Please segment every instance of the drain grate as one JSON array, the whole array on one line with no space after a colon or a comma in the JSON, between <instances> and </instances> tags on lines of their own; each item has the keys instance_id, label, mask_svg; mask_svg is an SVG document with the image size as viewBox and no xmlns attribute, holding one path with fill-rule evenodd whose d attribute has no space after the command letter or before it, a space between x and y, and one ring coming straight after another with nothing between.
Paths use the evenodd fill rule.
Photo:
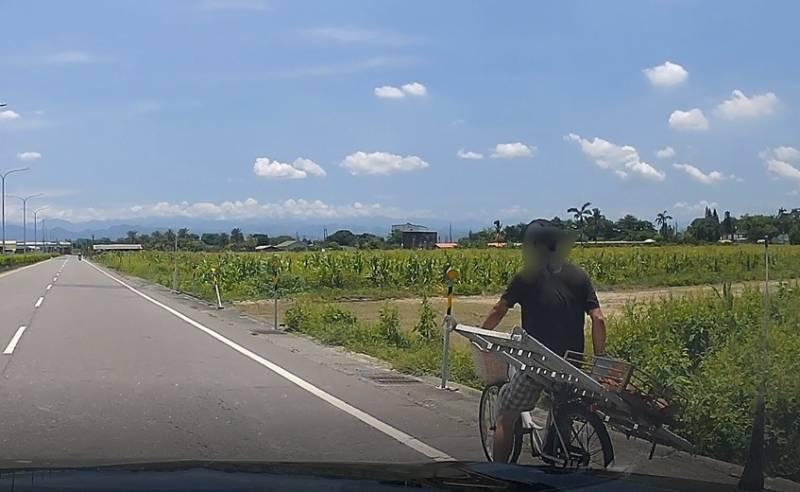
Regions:
<instances>
[{"instance_id":1,"label":"drain grate","mask_svg":"<svg viewBox=\"0 0 800 492\"><path fill-rule=\"evenodd\" d=\"M415 378L402 374L381 372L379 373L365 374L363 377L379 384L384 385L393 385L412 384L421 383L421 381Z\"/></svg>"}]
</instances>

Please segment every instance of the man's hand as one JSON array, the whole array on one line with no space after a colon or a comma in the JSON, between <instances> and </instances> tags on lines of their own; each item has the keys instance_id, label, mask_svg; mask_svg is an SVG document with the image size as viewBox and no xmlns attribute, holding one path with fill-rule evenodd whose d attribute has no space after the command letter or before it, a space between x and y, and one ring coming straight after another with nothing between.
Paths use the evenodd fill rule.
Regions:
<instances>
[{"instance_id":1,"label":"man's hand","mask_svg":"<svg viewBox=\"0 0 800 492\"><path fill-rule=\"evenodd\" d=\"M501 299L495 304L483 323L481 327L485 329L491 330L495 329L502 320L509 309L509 306Z\"/></svg>"},{"instance_id":2,"label":"man's hand","mask_svg":"<svg viewBox=\"0 0 800 492\"><path fill-rule=\"evenodd\" d=\"M606 332L605 319L602 311L599 307L594 309L593 309L588 313L590 317L592 326L591 330L593 346L593 351L594 355L599 356L605 355Z\"/></svg>"}]
</instances>

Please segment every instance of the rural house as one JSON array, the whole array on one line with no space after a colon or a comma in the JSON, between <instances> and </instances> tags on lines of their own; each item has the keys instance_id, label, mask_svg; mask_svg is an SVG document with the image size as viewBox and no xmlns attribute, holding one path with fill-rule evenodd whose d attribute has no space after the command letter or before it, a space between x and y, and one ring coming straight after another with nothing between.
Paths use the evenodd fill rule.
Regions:
<instances>
[{"instance_id":1,"label":"rural house","mask_svg":"<svg viewBox=\"0 0 800 492\"><path fill-rule=\"evenodd\" d=\"M392 226L391 230L393 234L399 233L401 237L401 241L402 247L407 249L428 248L433 246L438 240L438 234L436 231L424 226L407 223Z\"/></svg>"}]
</instances>

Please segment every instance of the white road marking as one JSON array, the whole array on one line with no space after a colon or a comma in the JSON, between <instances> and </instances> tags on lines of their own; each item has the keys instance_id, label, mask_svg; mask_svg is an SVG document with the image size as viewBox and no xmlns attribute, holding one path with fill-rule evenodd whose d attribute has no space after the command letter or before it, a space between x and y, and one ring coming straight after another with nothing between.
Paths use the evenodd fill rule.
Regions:
<instances>
[{"instance_id":1,"label":"white road marking","mask_svg":"<svg viewBox=\"0 0 800 492\"><path fill-rule=\"evenodd\" d=\"M48 289L48 291L52 288L52 284L48 284L46 288L47 291Z\"/></svg>"},{"instance_id":2,"label":"white road marking","mask_svg":"<svg viewBox=\"0 0 800 492\"><path fill-rule=\"evenodd\" d=\"M31 264L23 267L17 268L7 272L0 274L0 278L1 278L20 272L25 270L31 268L47 263L53 259L51 257L50 259Z\"/></svg>"},{"instance_id":3,"label":"white road marking","mask_svg":"<svg viewBox=\"0 0 800 492\"><path fill-rule=\"evenodd\" d=\"M39 297L34 306L36 308L40 307L44 300L44 298L43 296Z\"/></svg>"},{"instance_id":4,"label":"white road marking","mask_svg":"<svg viewBox=\"0 0 800 492\"><path fill-rule=\"evenodd\" d=\"M454 458L441 451L386 423L334 396L285 369L253 352L172 308L140 291L101 269L92 263L87 261L87 263L101 273L144 299L161 308L183 321L204 332L218 341L238 352L306 391L377 430L435 461L453 461Z\"/></svg>"},{"instance_id":5,"label":"white road marking","mask_svg":"<svg viewBox=\"0 0 800 492\"><path fill-rule=\"evenodd\" d=\"M57 276L55 277L53 277L52 282L56 282L58 278Z\"/></svg>"},{"instance_id":6,"label":"white road marking","mask_svg":"<svg viewBox=\"0 0 800 492\"><path fill-rule=\"evenodd\" d=\"M4 354L8 355L12 354L27 326L22 325L18 329L5 349L3 353Z\"/></svg>"}]
</instances>

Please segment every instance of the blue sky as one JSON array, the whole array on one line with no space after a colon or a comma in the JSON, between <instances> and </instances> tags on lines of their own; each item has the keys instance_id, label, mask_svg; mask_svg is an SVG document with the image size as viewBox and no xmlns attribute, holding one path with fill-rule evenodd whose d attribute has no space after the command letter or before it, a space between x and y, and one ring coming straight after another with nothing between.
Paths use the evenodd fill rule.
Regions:
<instances>
[{"instance_id":1,"label":"blue sky","mask_svg":"<svg viewBox=\"0 0 800 492\"><path fill-rule=\"evenodd\" d=\"M154 216L182 218L331 221L367 217L441 219L484 224L496 218L510 222L563 213L566 208L589 200L612 218L630 212L650 219L663 208L684 219L700 214L706 202L737 214L797 206L800 183L800 64L797 59L799 3L791 2L616 1L542 2L381 1L317 2L266 0L5 2L1 8L3 35L0 41L0 101L9 103L0 115L0 170L29 165L32 171L9 178L8 193L46 193L33 206L48 205L48 215L76 222L98 219L135 221ZM16 200L9 201L9 220L14 221Z\"/></svg>"}]
</instances>

